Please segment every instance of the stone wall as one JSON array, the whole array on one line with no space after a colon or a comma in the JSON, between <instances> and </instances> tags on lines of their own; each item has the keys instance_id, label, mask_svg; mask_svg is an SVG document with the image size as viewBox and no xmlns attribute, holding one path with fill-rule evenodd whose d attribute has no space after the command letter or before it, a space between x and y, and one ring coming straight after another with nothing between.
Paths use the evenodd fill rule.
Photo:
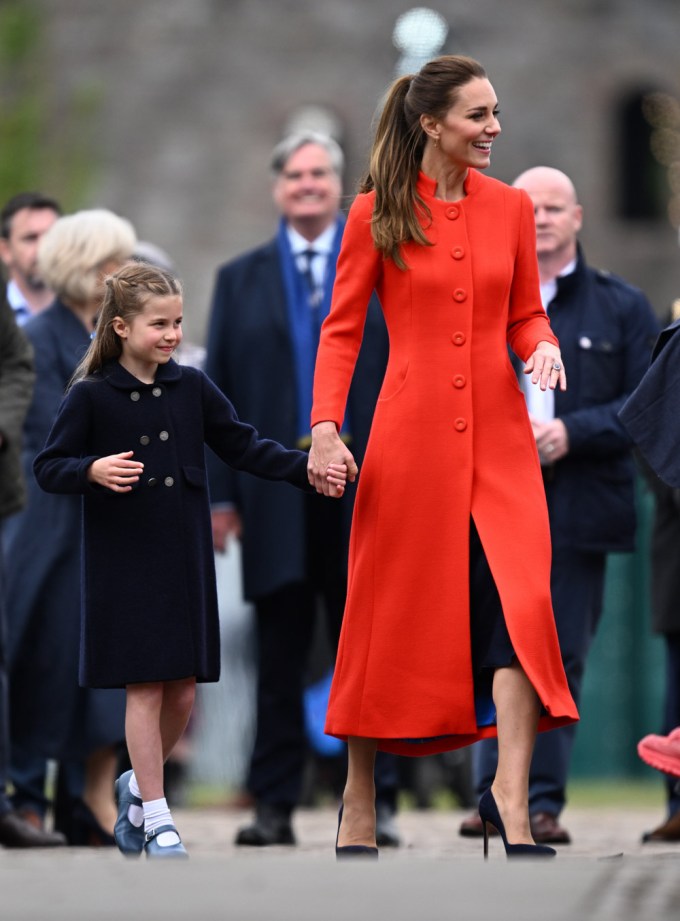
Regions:
<instances>
[{"instance_id":1,"label":"stone wall","mask_svg":"<svg viewBox=\"0 0 680 921\"><path fill-rule=\"evenodd\" d=\"M59 112L74 94L90 87L100 99L87 134L94 139L97 168L86 205L106 205L132 219L141 235L171 252L185 282L188 335L202 340L215 268L221 262L271 235L275 214L269 196L268 155L295 110L306 103L327 106L339 120L348 157L347 188L350 192L363 169L375 107L393 76L398 54L391 41L395 21L412 3L383 0L122 0L110 4L87 0L36 0L45 14L47 40L43 64L50 82L50 117L59 131ZM585 207L584 243L591 261L621 273L645 289L660 313L680 291L680 259L676 234L668 221L623 222L616 217L616 188L621 146L615 130L618 106L626 93L639 87L659 87L680 98L678 47L680 11L675 0L439 0L434 5L451 27L444 51L470 53L485 63L500 99L503 137L495 149L491 174L508 181L527 166L543 163L564 169L574 179Z\"/></svg>"}]
</instances>

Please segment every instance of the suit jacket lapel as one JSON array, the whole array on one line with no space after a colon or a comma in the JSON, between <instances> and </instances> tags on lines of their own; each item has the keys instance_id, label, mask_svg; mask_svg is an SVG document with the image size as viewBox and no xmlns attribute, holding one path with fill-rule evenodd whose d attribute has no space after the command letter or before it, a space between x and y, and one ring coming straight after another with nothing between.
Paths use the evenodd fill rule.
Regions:
<instances>
[{"instance_id":1,"label":"suit jacket lapel","mask_svg":"<svg viewBox=\"0 0 680 921\"><path fill-rule=\"evenodd\" d=\"M262 271L263 285L263 290L265 294L267 308L271 313L273 319L290 342L290 335L287 306L285 300L285 288L276 239L274 239L264 248L261 254L261 264L257 270Z\"/></svg>"}]
</instances>

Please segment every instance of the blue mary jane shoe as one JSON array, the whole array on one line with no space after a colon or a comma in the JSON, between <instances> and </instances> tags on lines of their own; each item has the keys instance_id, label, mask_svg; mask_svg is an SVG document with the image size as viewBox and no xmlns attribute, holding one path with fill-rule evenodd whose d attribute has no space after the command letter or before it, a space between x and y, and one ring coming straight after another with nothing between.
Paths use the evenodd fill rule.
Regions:
<instances>
[{"instance_id":1,"label":"blue mary jane shoe","mask_svg":"<svg viewBox=\"0 0 680 921\"><path fill-rule=\"evenodd\" d=\"M115 782L114 787L115 799L118 810L118 815L114 829L114 836L115 842L121 852L128 856L139 856L144 848L145 842L145 835L143 825L138 827L132 824L128 817L128 809L130 805L142 806L142 799L132 795L129 788L130 779L134 771L130 770L121 775Z\"/></svg>"},{"instance_id":2,"label":"blue mary jane shoe","mask_svg":"<svg viewBox=\"0 0 680 921\"><path fill-rule=\"evenodd\" d=\"M146 834L146 841L144 849L148 858L181 858L185 859L189 856L180 839L177 844L163 846L159 844L157 838L165 832L173 832L179 838L178 830L172 825L164 825Z\"/></svg>"}]
</instances>

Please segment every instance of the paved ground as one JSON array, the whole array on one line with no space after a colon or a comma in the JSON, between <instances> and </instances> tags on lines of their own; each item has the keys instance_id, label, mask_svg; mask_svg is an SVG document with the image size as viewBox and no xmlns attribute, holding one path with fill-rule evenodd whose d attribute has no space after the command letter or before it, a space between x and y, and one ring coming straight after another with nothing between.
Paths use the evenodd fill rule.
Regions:
<instances>
[{"instance_id":1,"label":"paved ground","mask_svg":"<svg viewBox=\"0 0 680 921\"><path fill-rule=\"evenodd\" d=\"M337 865L333 856L335 815L331 810L303 811L296 817L298 848L237 849L231 844L237 827L249 818L248 814L217 809L177 811L175 816L192 858L188 862L159 864L123 859L117 852L71 849L47 852L0 851L0 920L67 919L71 921L129 921L237 919L241 921L360 921L364 918L417 921L488 919L532 921L576 921L680 918L680 845L640 845L640 833L658 823L659 811L648 809L569 809L565 818L575 843L561 848L555 862L507 863L499 839L492 840L490 861L483 862L481 841L461 839L456 832L464 812L407 812L398 818L405 845L401 849L382 852L378 865Z\"/></svg>"}]
</instances>

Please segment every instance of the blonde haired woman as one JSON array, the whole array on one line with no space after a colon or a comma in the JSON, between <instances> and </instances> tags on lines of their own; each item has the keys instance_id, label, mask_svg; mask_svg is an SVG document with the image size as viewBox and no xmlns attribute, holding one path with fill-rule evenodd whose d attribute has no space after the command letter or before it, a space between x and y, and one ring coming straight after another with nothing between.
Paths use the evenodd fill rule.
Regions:
<instances>
[{"instance_id":1,"label":"blonde haired woman","mask_svg":"<svg viewBox=\"0 0 680 921\"><path fill-rule=\"evenodd\" d=\"M38 257L41 276L56 295L55 303L24 326L34 348L37 377L33 400L25 423L23 461L29 495L25 510L8 520L5 531L13 749L20 754L21 763L14 764L11 773L16 792L15 802L22 810L44 819L44 758L60 762L60 800L69 805L60 807L57 823L73 845L111 845L116 812L113 795L118 749L124 737L124 697L121 691L83 689L78 686L78 646L80 611L80 507L78 498L45 494L36 484L31 462L44 444L66 388L77 365L89 345L103 290L103 278L130 258L137 239L132 224L108 210L92 208L59 218L41 240Z\"/></svg>"}]
</instances>

